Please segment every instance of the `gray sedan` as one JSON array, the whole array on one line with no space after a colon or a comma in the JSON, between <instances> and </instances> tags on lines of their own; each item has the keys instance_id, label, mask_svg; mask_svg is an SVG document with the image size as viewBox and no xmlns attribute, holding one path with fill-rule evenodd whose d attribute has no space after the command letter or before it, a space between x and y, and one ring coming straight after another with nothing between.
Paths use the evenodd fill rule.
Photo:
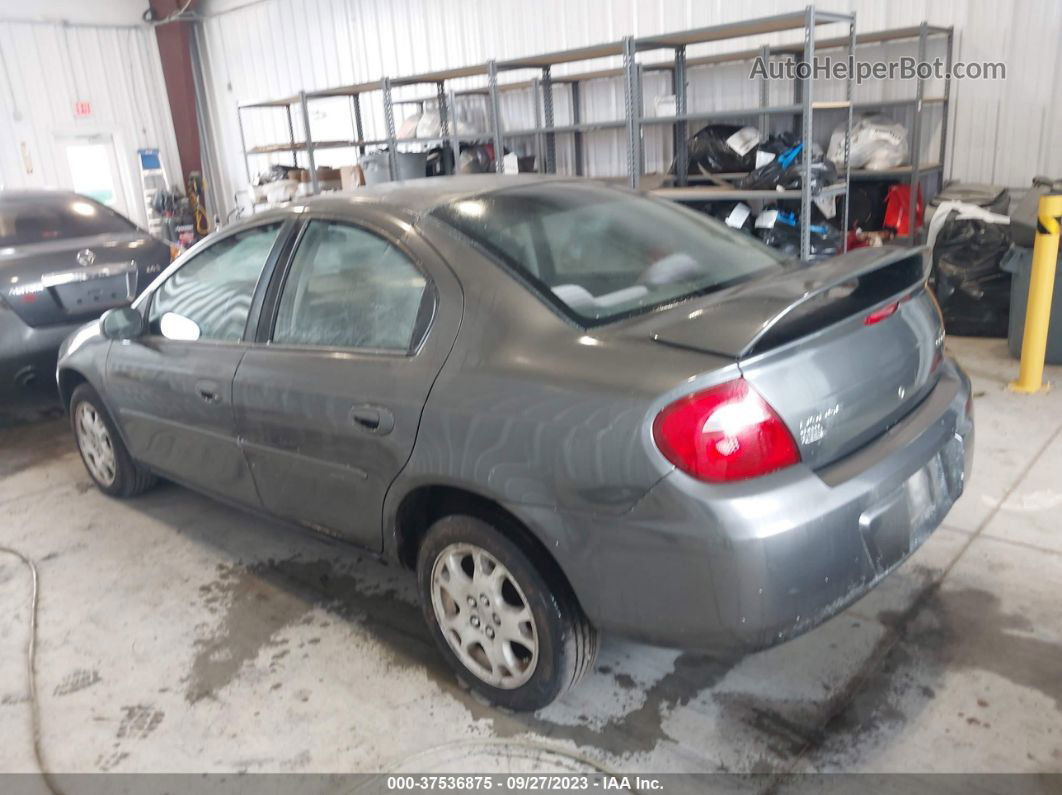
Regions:
<instances>
[{"instance_id":1,"label":"gray sedan","mask_svg":"<svg viewBox=\"0 0 1062 795\"><path fill-rule=\"evenodd\" d=\"M124 498L140 493L159 476L351 542L415 569L425 617L442 654L470 686L510 709L537 709L563 693L593 665L599 630L666 645L731 653L770 646L812 628L866 592L921 544L961 494L973 447L970 381L943 353L944 333L919 250L864 249L811 266L795 262L704 216L667 202L580 179L475 176L397 183L270 211L210 237L173 263L130 308L116 309L71 336L62 351L57 376L84 463L101 491Z\"/></svg>"},{"instance_id":2,"label":"gray sedan","mask_svg":"<svg viewBox=\"0 0 1062 795\"><path fill-rule=\"evenodd\" d=\"M75 329L113 307L127 305L170 263L170 247L144 232L121 215L91 199L70 191L38 190L0 190L0 401L13 396L17 401L24 389L51 382L60 343Z\"/></svg>"}]
</instances>

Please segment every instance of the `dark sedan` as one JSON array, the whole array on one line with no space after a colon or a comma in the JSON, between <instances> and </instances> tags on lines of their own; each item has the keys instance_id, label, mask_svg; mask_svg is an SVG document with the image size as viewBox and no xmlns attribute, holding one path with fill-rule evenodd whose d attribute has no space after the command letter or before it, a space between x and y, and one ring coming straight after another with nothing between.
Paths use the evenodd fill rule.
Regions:
<instances>
[{"instance_id":1,"label":"dark sedan","mask_svg":"<svg viewBox=\"0 0 1062 795\"><path fill-rule=\"evenodd\" d=\"M22 390L40 383L46 387L52 383L58 347L71 331L110 308L126 305L170 262L170 247L144 232L122 216L94 200L63 190L4 190L0 192L0 396L18 397Z\"/></svg>"},{"instance_id":2,"label":"dark sedan","mask_svg":"<svg viewBox=\"0 0 1062 795\"><path fill-rule=\"evenodd\" d=\"M126 498L149 487L157 475L346 540L415 569L424 614L442 654L469 685L505 707L533 710L552 701L592 666L600 629L660 644L728 652L761 648L795 636L838 612L895 568L934 530L962 491L974 443L969 380L943 352L944 332L919 250L865 249L810 266L796 262L711 219L667 202L580 179L477 176L396 183L266 212L209 238L181 257L128 309L114 310L71 336L62 350L57 376L84 463L101 491Z\"/></svg>"}]
</instances>

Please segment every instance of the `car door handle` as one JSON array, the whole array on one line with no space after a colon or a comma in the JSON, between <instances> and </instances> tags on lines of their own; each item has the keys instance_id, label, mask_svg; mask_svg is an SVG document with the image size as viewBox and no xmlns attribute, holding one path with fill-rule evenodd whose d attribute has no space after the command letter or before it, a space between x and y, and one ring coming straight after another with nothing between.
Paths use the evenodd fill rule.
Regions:
<instances>
[{"instance_id":1,"label":"car door handle","mask_svg":"<svg viewBox=\"0 0 1062 795\"><path fill-rule=\"evenodd\" d=\"M366 404L353 407L350 413L350 419L358 427L374 434L385 435L391 432L394 427L394 415L387 409L380 407Z\"/></svg>"},{"instance_id":2,"label":"car door handle","mask_svg":"<svg viewBox=\"0 0 1062 795\"><path fill-rule=\"evenodd\" d=\"M215 382L208 380L201 380L195 383L195 390L198 396L204 401L212 404L220 402L219 385Z\"/></svg>"}]
</instances>

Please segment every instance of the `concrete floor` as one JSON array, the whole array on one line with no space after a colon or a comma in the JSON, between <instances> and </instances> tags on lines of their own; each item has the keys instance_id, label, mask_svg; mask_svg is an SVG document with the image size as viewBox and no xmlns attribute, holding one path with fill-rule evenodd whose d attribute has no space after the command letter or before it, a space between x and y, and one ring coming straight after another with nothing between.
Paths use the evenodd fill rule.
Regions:
<instances>
[{"instance_id":1,"label":"concrete floor","mask_svg":"<svg viewBox=\"0 0 1062 795\"><path fill-rule=\"evenodd\" d=\"M415 605L412 577L327 540L291 532L169 484L129 503L107 499L93 488L76 455L64 421L54 419L0 429L0 544L15 546L38 561L41 577L39 672L43 744L50 768L59 771L502 771L538 769L640 771L1056 771L1062 765L1062 390L1027 398L1003 389L1017 369L1001 342L957 339L948 344L975 380L978 435L974 474L964 497L924 547L884 584L843 614L794 642L728 665L704 656L605 640L596 672L564 700L535 715L511 715L481 704L457 687L433 648ZM0 556L0 771L35 771L23 649L27 635L29 576L11 556Z\"/></svg>"}]
</instances>

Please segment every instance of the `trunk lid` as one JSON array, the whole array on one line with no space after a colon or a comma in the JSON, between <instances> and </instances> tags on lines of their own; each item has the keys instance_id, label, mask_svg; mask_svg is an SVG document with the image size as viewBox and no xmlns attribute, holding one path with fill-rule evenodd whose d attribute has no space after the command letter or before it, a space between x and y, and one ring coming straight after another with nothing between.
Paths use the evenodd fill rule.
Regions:
<instances>
[{"instance_id":1,"label":"trunk lid","mask_svg":"<svg viewBox=\"0 0 1062 795\"><path fill-rule=\"evenodd\" d=\"M942 359L944 332L938 307L924 286L926 276L923 252L906 249L862 249L830 260L761 279L682 304L642 321L640 330L662 344L729 356L737 360L743 375L783 419L797 441L803 461L814 467L827 465L879 436L916 406L936 384Z\"/></svg>"},{"instance_id":2,"label":"trunk lid","mask_svg":"<svg viewBox=\"0 0 1062 795\"><path fill-rule=\"evenodd\" d=\"M108 309L129 304L169 262L171 256L167 245L139 231L121 234L111 233L94 236L50 241L0 249L0 298L12 308L27 325L35 327L82 322L97 317Z\"/></svg>"}]
</instances>

